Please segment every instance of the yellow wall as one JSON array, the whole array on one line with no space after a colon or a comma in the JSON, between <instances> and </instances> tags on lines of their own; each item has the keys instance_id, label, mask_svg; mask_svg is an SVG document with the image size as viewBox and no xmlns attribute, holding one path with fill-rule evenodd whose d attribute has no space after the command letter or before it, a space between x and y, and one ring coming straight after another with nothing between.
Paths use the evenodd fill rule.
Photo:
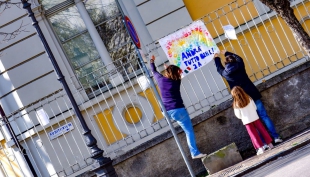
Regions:
<instances>
[{"instance_id":1,"label":"yellow wall","mask_svg":"<svg viewBox=\"0 0 310 177\"><path fill-rule=\"evenodd\" d=\"M2 170L3 173L10 177L19 177L23 176L21 171L16 161L15 157L10 149L5 148L5 140L0 141L2 148L0 151L0 159L2 166L0 170Z\"/></svg>"},{"instance_id":2,"label":"yellow wall","mask_svg":"<svg viewBox=\"0 0 310 177\"><path fill-rule=\"evenodd\" d=\"M129 109L128 107L126 111L125 109L125 113L124 117L126 121L127 122L131 124L135 124L139 122L142 117L142 111L137 107L129 107Z\"/></svg>"},{"instance_id":3,"label":"yellow wall","mask_svg":"<svg viewBox=\"0 0 310 177\"><path fill-rule=\"evenodd\" d=\"M238 40L226 40L222 43L217 44L221 50L225 47L225 48L232 51L232 47L236 53L244 58L248 75L249 75L252 81L259 79L287 65L292 61L302 58L301 49L297 43L291 31L281 18L276 17L271 20L265 21L262 25L254 27L238 35ZM246 5L244 5L243 0L238 0L235 2L232 0L224 0L218 1L212 0L208 1L202 0L183 0L193 20L203 19L206 25L211 34L214 38L224 33L222 26L225 25L230 24L236 27L240 25L248 26L244 23L253 18L258 17L258 13L252 2L248 0L246 1ZM295 10L296 17L300 19L303 17L308 15L304 6L308 7L310 4L309 2L302 6L298 6L299 13ZM217 18L217 15L223 15L224 12L226 15ZM310 23L306 21L305 26ZM242 8L234 8L238 6ZM308 25L308 31L310 28ZM259 17L258 20L261 22Z\"/></svg>"},{"instance_id":4,"label":"yellow wall","mask_svg":"<svg viewBox=\"0 0 310 177\"><path fill-rule=\"evenodd\" d=\"M104 137L108 145L112 144L127 137L127 135L123 133L120 132L113 122L113 116L112 114L114 107L107 109L100 113L95 116L95 119L98 125L100 130ZM154 123L163 118L163 116L160 109L158 105L152 89L148 89L144 92L140 92L139 95L145 98L149 101L152 106L154 113L153 123ZM129 107L125 113L124 117L123 118L129 123L137 123L142 117L142 112L138 107L132 108L134 107Z\"/></svg>"},{"instance_id":5,"label":"yellow wall","mask_svg":"<svg viewBox=\"0 0 310 177\"><path fill-rule=\"evenodd\" d=\"M224 32L222 26L230 24L234 26L245 23L245 22L250 20L257 15L254 5L250 0L246 0L247 4L248 5L244 5L243 0L231 1L233 0L207 0L209 1L203 0L183 0L186 7L191 17L194 21L200 19L205 22L207 28L213 37L216 37Z\"/></svg>"},{"instance_id":6,"label":"yellow wall","mask_svg":"<svg viewBox=\"0 0 310 177\"><path fill-rule=\"evenodd\" d=\"M154 95L155 95L152 89L148 89L144 92L140 92L139 95L143 97L147 98L147 99L150 103L151 104L154 111L154 116L153 123L157 122L157 121L162 119L163 117L162 113ZM157 90L160 94L160 92L158 88L157 86Z\"/></svg>"},{"instance_id":7,"label":"yellow wall","mask_svg":"<svg viewBox=\"0 0 310 177\"><path fill-rule=\"evenodd\" d=\"M112 114L114 107L112 107L112 108L104 110L104 111L100 113L95 116L95 119L98 125L100 130L106 141L108 145L115 143L115 142L125 138L127 135L120 132L113 122L113 118Z\"/></svg>"}]
</instances>

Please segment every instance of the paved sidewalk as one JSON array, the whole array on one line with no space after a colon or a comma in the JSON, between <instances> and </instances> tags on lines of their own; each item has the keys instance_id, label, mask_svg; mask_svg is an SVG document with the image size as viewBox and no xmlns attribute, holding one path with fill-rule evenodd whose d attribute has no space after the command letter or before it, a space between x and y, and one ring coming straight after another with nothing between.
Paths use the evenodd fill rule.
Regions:
<instances>
[{"instance_id":1,"label":"paved sidewalk","mask_svg":"<svg viewBox=\"0 0 310 177\"><path fill-rule=\"evenodd\" d=\"M288 154L301 147L306 145L310 143L310 129L307 130L289 139L278 145L273 149L272 150L268 150L264 153L263 154L258 156L254 156L239 163L216 173L208 176L213 177L222 177L226 176L237 177L242 176L264 165L269 162L277 159L278 158Z\"/></svg>"}]
</instances>

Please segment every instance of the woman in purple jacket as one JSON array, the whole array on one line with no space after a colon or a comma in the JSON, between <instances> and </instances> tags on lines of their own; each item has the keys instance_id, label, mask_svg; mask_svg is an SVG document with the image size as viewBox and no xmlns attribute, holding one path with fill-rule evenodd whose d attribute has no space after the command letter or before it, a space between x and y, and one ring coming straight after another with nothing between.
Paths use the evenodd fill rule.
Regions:
<instances>
[{"instance_id":1,"label":"woman in purple jacket","mask_svg":"<svg viewBox=\"0 0 310 177\"><path fill-rule=\"evenodd\" d=\"M163 103L165 107L170 118L178 122L179 125L181 126L185 133L187 138L187 142L191 155L193 159L201 158L207 155L202 153L198 149L196 143L195 136L192 124L189 115L184 106L180 90L181 80L181 76L182 70L178 66L172 65L166 67L165 75L160 74L156 69L154 62L155 58L153 55L150 61L150 65L154 76L157 81L160 90Z\"/></svg>"}]
</instances>

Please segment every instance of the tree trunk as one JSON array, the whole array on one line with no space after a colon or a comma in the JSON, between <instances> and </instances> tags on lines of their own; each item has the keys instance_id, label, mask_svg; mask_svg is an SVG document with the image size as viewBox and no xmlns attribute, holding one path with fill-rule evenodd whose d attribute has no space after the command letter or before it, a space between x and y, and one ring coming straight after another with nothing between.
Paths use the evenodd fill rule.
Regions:
<instances>
[{"instance_id":1,"label":"tree trunk","mask_svg":"<svg viewBox=\"0 0 310 177\"><path fill-rule=\"evenodd\" d=\"M294 36L299 44L301 45L303 49L307 52L308 56L310 56L310 37L299 22L294 13L294 11L290 6L290 1L288 0L260 0L260 1L271 9L278 13L280 16L286 23L292 31Z\"/></svg>"}]
</instances>

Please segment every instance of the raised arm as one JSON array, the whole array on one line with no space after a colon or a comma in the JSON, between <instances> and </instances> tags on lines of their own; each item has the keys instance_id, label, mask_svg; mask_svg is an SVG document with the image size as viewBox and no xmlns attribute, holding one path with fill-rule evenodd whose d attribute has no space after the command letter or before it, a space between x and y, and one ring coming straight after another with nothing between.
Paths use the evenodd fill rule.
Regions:
<instances>
[{"instance_id":1,"label":"raised arm","mask_svg":"<svg viewBox=\"0 0 310 177\"><path fill-rule=\"evenodd\" d=\"M155 57L154 54L150 60L150 66L152 71L155 78L158 79L160 77L164 77L157 71L154 61L155 61Z\"/></svg>"},{"instance_id":2,"label":"raised arm","mask_svg":"<svg viewBox=\"0 0 310 177\"><path fill-rule=\"evenodd\" d=\"M221 62L221 59L218 54L215 54L214 56L215 58L214 59L217 70L217 72L221 75L223 75L223 72L225 68L223 66Z\"/></svg>"}]
</instances>

